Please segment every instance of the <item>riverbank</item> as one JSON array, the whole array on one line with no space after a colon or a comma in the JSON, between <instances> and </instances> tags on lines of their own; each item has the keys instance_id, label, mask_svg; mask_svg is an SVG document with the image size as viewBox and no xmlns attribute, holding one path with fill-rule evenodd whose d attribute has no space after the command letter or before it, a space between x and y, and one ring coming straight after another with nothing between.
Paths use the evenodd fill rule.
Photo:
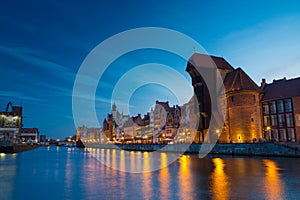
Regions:
<instances>
[{"instance_id":1,"label":"riverbank","mask_svg":"<svg viewBox=\"0 0 300 200\"><path fill-rule=\"evenodd\" d=\"M15 144L17 145L9 146L0 146L0 153L15 153L31 150L36 148L40 146L39 145L35 145L23 144Z\"/></svg>"},{"instance_id":2,"label":"riverbank","mask_svg":"<svg viewBox=\"0 0 300 200\"><path fill-rule=\"evenodd\" d=\"M210 152L209 145L203 146L203 152L209 152L209 154L218 155L256 156L264 156L268 157L272 156L277 157L300 157L300 150L290 147L286 145L271 143L234 143L230 144L216 144ZM116 145L106 144L93 144L85 143L85 147L88 148L114 149L121 149L129 151L151 151L174 152L183 152L187 154L198 154L203 144L192 144L188 146L187 144L171 144L167 145L161 144L120 144Z\"/></svg>"}]
</instances>

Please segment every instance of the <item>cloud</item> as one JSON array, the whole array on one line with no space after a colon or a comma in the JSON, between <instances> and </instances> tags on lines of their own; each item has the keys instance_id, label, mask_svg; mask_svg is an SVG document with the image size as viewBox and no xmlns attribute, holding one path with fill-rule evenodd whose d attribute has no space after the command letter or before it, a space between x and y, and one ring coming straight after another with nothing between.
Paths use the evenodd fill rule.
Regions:
<instances>
[{"instance_id":1,"label":"cloud","mask_svg":"<svg viewBox=\"0 0 300 200\"><path fill-rule=\"evenodd\" d=\"M236 66L241 66L256 82L260 82L261 78L272 79L279 76L283 77L285 76L289 78L300 75L299 61L300 53L300 40L299 36L300 32L300 15L290 15L261 22L249 28L233 32L217 41L217 49L220 55L225 55L231 63Z\"/></svg>"},{"instance_id":2,"label":"cloud","mask_svg":"<svg viewBox=\"0 0 300 200\"><path fill-rule=\"evenodd\" d=\"M68 68L57 63L41 55L43 53L33 49L21 47L13 47L3 46L4 45L0 46L0 52L15 58L19 60L30 64L34 66L35 67L46 70L51 73L52 73L56 76L64 80L70 81L74 81L75 73L71 72Z\"/></svg>"},{"instance_id":3,"label":"cloud","mask_svg":"<svg viewBox=\"0 0 300 200\"><path fill-rule=\"evenodd\" d=\"M21 92L9 91L2 90L1 92L0 90L0 97L4 98L15 99L27 101L34 102L41 102L43 103L47 102L43 99L27 95Z\"/></svg>"},{"instance_id":4,"label":"cloud","mask_svg":"<svg viewBox=\"0 0 300 200\"><path fill-rule=\"evenodd\" d=\"M46 87L46 91L51 91L51 93L56 93L57 95L68 96L72 96L72 87L59 86L56 84L51 84L46 82L42 82L38 84L38 86L43 88L45 89Z\"/></svg>"}]
</instances>

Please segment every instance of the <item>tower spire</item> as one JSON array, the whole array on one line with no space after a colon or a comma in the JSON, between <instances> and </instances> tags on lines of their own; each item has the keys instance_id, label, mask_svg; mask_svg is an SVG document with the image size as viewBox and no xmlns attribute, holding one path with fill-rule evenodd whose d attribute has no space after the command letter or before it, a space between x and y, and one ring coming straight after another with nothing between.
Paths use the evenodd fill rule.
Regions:
<instances>
[{"instance_id":1,"label":"tower spire","mask_svg":"<svg viewBox=\"0 0 300 200\"><path fill-rule=\"evenodd\" d=\"M116 111L116 106L115 101L112 106L112 111Z\"/></svg>"}]
</instances>

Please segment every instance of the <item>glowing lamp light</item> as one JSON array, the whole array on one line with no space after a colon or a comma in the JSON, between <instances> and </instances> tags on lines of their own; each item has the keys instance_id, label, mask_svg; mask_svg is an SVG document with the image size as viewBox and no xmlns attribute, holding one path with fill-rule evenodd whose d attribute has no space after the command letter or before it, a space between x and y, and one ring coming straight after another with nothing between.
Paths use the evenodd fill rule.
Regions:
<instances>
[{"instance_id":1,"label":"glowing lamp light","mask_svg":"<svg viewBox=\"0 0 300 200\"><path fill-rule=\"evenodd\" d=\"M241 135L238 135L238 139L240 142L241 138Z\"/></svg>"}]
</instances>

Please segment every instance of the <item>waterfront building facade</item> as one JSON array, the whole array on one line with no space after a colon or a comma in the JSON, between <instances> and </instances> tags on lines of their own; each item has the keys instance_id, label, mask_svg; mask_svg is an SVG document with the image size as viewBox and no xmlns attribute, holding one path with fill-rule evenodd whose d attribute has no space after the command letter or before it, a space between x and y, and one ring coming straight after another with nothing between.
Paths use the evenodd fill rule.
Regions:
<instances>
[{"instance_id":1,"label":"waterfront building facade","mask_svg":"<svg viewBox=\"0 0 300 200\"><path fill-rule=\"evenodd\" d=\"M189 60L186 70L190 75L192 79L192 84L197 98L199 109L199 113L198 140L195 142L203 142L208 130L210 121L212 117L211 104L212 106L212 100L220 102L220 105L224 105L225 113L226 113L224 125L220 133L219 142L226 143L232 142L237 143L252 142L257 140L262 137L262 131L260 110L261 110L260 102L261 94L259 87L254 82L241 68L234 69L224 58L214 56L210 56L202 54L194 54ZM215 100L210 98L210 94L206 83L200 73L200 71L205 71L205 80L209 82L211 88L213 88L218 95ZM223 85L224 82L224 93L218 93ZM217 78L219 75L220 79Z\"/></svg>"},{"instance_id":2,"label":"waterfront building facade","mask_svg":"<svg viewBox=\"0 0 300 200\"><path fill-rule=\"evenodd\" d=\"M82 126L77 128L75 138L76 141L81 140L82 142L97 143L106 143L107 141L107 139L103 132L101 128L89 128L85 126Z\"/></svg>"},{"instance_id":3,"label":"waterfront building facade","mask_svg":"<svg viewBox=\"0 0 300 200\"><path fill-rule=\"evenodd\" d=\"M263 131L264 136L268 141L287 142L295 142L300 140L300 78L290 79L290 80L284 78L279 80L275 80L271 83L266 83L266 79L262 79L261 85L261 89L263 93L262 101L262 109Z\"/></svg>"},{"instance_id":4,"label":"waterfront building facade","mask_svg":"<svg viewBox=\"0 0 300 200\"><path fill-rule=\"evenodd\" d=\"M225 90L227 106L226 112L225 123L221 140L226 141L237 143L244 142L250 142L257 141L262 137L261 114L261 107L260 103L261 93L259 88L254 82L241 68L238 68L226 74L224 81Z\"/></svg>"},{"instance_id":5,"label":"waterfront building facade","mask_svg":"<svg viewBox=\"0 0 300 200\"><path fill-rule=\"evenodd\" d=\"M189 60L186 67L186 70L192 78L192 84L195 94L188 102L182 105L169 106L169 102L156 101L155 107L143 117L139 114L133 117L119 113L115 104L112 107L112 113L107 115L103 122L103 126L101 130L103 136L105 137L104 142L141 143L184 143L189 142L202 143L205 139L210 143L210 139L207 134L211 120L220 121L217 116L213 115L212 108L213 103L218 103L225 115L220 130L215 130L219 137L217 142L224 143L244 143L273 141L280 142L295 142L300 141L300 78L288 80L284 79L276 80L269 84L263 79L260 87L252 80L242 68L235 68L227 62L224 58L195 53ZM94 141L101 136L89 136L88 132L84 127L80 131L83 138L88 138ZM207 84L211 84L209 92ZM214 95L212 99L210 92Z\"/></svg>"},{"instance_id":6,"label":"waterfront building facade","mask_svg":"<svg viewBox=\"0 0 300 200\"><path fill-rule=\"evenodd\" d=\"M154 126L154 131L155 143L166 143L174 140L175 136L177 135L178 129L180 125L181 112L181 108L177 105L175 105L172 107L169 106L169 102L168 101L164 102L156 101L156 102L153 114Z\"/></svg>"},{"instance_id":7,"label":"waterfront building facade","mask_svg":"<svg viewBox=\"0 0 300 200\"><path fill-rule=\"evenodd\" d=\"M23 108L20 106L13 106L11 102L9 102L6 107L5 111L0 112L0 146L12 145L15 141L17 141L20 136L22 125L22 116Z\"/></svg>"},{"instance_id":8,"label":"waterfront building facade","mask_svg":"<svg viewBox=\"0 0 300 200\"><path fill-rule=\"evenodd\" d=\"M21 131L20 136L20 140L24 143L39 143L40 141L40 134L38 128L22 128Z\"/></svg>"}]
</instances>

